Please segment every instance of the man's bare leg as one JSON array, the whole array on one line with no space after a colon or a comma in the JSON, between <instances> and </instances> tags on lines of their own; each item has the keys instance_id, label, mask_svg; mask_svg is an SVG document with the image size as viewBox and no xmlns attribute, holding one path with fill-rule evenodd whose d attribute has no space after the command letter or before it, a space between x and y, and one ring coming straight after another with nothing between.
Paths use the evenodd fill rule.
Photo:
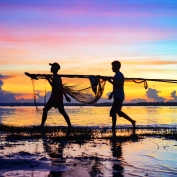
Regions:
<instances>
[{"instance_id":1,"label":"man's bare leg","mask_svg":"<svg viewBox=\"0 0 177 177\"><path fill-rule=\"evenodd\" d=\"M43 110L42 118L41 125L39 126L43 127L47 118L47 114L49 110L50 110L52 106L51 106L48 104L47 103Z\"/></svg>"},{"instance_id":2,"label":"man's bare leg","mask_svg":"<svg viewBox=\"0 0 177 177\"><path fill-rule=\"evenodd\" d=\"M112 114L112 129L115 129L117 116L116 115L115 113L113 116Z\"/></svg>"},{"instance_id":3,"label":"man's bare leg","mask_svg":"<svg viewBox=\"0 0 177 177\"><path fill-rule=\"evenodd\" d=\"M71 128L71 124L69 116L65 113L63 116L64 116L65 120L67 123L69 128Z\"/></svg>"},{"instance_id":4,"label":"man's bare leg","mask_svg":"<svg viewBox=\"0 0 177 177\"><path fill-rule=\"evenodd\" d=\"M48 111L44 110L43 111L41 125L39 126L43 127L47 118L47 115Z\"/></svg>"},{"instance_id":5,"label":"man's bare leg","mask_svg":"<svg viewBox=\"0 0 177 177\"><path fill-rule=\"evenodd\" d=\"M71 126L71 124L69 116L67 114L64 109L62 109L58 108L59 111L63 116L68 125L69 129Z\"/></svg>"},{"instance_id":6,"label":"man's bare leg","mask_svg":"<svg viewBox=\"0 0 177 177\"><path fill-rule=\"evenodd\" d=\"M118 113L119 116L124 118L132 123L133 129L135 134L136 125L136 121L135 121L128 116L128 115L121 111Z\"/></svg>"},{"instance_id":7,"label":"man's bare leg","mask_svg":"<svg viewBox=\"0 0 177 177\"><path fill-rule=\"evenodd\" d=\"M115 137L116 137L116 129L114 128L112 128L112 136Z\"/></svg>"}]
</instances>

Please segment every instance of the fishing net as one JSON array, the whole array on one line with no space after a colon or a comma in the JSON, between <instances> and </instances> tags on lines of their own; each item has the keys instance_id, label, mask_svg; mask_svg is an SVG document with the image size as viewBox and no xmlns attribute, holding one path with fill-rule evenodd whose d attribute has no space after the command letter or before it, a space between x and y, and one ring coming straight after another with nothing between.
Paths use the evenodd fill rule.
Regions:
<instances>
[{"instance_id":1,"label":"fishing net","mask_svg":"<svg viewBox=\"0 0 177 177\"><path fill-rule=\"evenodd\" d=\"M72 79L68 78L62 78L63 86L65 92L73 98L79 102L87 104L92 104L97 102L101 97L104 91L104 89L106 81L105 82L102 78L91 76L93 77L83 78L76 78Z\"/></svg>"},{"instance_id":2,"label":"fishing net","mask_svg":"<svg viewBox=\"0 0 177 177\"><path fill-rule=\"evenodd\" d=\"M97 102L101 97L104 91L106 80L98 76L79 76L81 77L76 76L76 77L71 76L65 77L67 76L60 76L62 80L62 88L59 88L62 90L67 94L69 95L77 101L82 103L89 104L93 104ZM33 89L34 99L36 103L36 97L35 92L34 81L40 79L46 79L46 75L40 75L30 74L24 73L32 79Z\"/></svg>"}]
</instances>

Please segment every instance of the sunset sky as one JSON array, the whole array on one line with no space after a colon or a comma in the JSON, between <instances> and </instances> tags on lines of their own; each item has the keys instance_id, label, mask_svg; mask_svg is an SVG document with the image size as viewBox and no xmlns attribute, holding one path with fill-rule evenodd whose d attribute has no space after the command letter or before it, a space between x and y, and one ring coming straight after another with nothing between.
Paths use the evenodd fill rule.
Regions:
<instances>
[{"instance_id":1,"label":"sunset sky","mask_svg":"<svg viewBox=\"0 0 177 177\"><path fill-rule=\"evenodd\" d=\"M121 70L125 77L130 77L164 79L177 79L177 0L129 0L125 1L117 0L91 0L87 1L75 0L54 0L50 1L42 0L1 0L0 3L0 96L0 102L15 102L18 98L22 102L32 100L32 86L30 78L24 75L24 72L35 73L50 73L50 67L47 63L58 62L61 66L60 74L88 74L114 76L111 67L111 62L115 60L121 61L122 65ZM177 101L176 91L177 85L165 83L151 82L148 89L144 89L143 84L125 83L126 102L134 102L143 100L150 101ZM111 91L111 85L107 83L103 98L107 98L106 94ZM38 81L41 83L38 92L44 91L44 81ZM50 91L49 84L46 89Z\"/></svg>"}]
</instances>

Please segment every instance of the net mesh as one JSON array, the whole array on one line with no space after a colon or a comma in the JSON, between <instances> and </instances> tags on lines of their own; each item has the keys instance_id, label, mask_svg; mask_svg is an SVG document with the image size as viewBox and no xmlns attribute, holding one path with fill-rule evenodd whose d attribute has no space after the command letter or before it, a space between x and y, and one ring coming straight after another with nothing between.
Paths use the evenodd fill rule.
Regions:
<instances>
[{"instance_id":1,"label":"net mesh","mask_svg":"<svg viewBox=\"0 0 177 177\"><path fill-rule=\"evenodd\" d=\"M79 102L87 104L92 104L97 102L101 97L104 91L104 89L106 81L105 81L102 79L97 77L93 78L89 77L90 78L76 78L72 79L68 78L64 78L60 77L62 78L63 86L64 91L73 98Z\"/></svg>"}]
</instances>

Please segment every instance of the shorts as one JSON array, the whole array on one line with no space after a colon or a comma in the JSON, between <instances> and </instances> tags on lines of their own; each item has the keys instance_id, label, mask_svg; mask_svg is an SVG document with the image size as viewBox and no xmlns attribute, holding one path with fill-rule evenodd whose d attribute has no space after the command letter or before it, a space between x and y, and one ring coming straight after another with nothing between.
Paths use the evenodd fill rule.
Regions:
<instances>
[{"instance_id":1,"label":"shorts","mask_svg":"<svg viewBox=\"0 0 177 177\"><path fill-rule=\"evenodd\" d=\"M63 102L61 101L53 101L49 99L50 100L46 103L45 107L48 108L52 108L52 107L56 108L60 108L60 109L64 108Z\"/></svg>"},{"instance_id":2,"label":"shorts","mask_svg":"<svg viewBox=\"0 0 177 177\"><path fill-rule=\"evenodd\" d=\"M111 116L116 115L116 113L120 112L122 107L123 100L119 98L116 98L115 96L114 101L111 108L110 113L110 117L113 117Z\"/></svg>"}]
</instances>

